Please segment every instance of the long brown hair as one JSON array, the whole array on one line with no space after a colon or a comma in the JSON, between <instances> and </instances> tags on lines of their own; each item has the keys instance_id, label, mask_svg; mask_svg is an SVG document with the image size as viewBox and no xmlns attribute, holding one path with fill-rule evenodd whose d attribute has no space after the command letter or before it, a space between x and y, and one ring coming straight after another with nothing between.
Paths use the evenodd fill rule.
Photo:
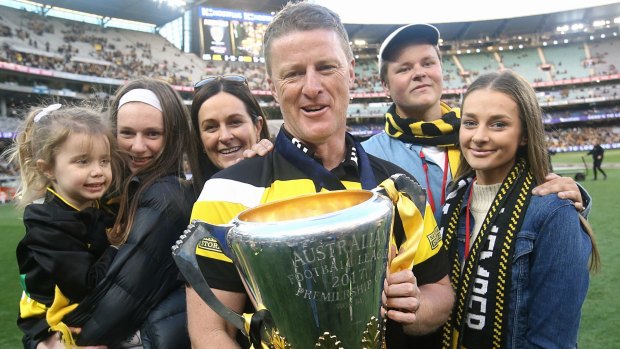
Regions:
<instances>
[{"instance_id":1,"label":"long brown hair","mask_svg":"<svg viewBox=\"0 0 620 349\"><path fill-rule=\"evenodd\" d=\"M542 119L542 111L533 88L523 77L509 70L498 73L496 72L481 76L470 85L463 97L463 103L472 92L479 90L486 89L502 93L510 98L517 104L519 111L519 117L527 143L517 150L517 157L524 157L528 162L533 175L537 183L544 183L545 177L549 172L549 163ZM600 268L600 257L592 228L585 218L579 215L582 226L589 236L592 244L592 253L590 263L590 270L597 272ZM472 175L474 171L461 153L459 166L456 177L460 178Z\"/></svg>"},{"instance_id":2,"label":"long brown hair","mask_svg":"<svg viewBox=\"0 0 620 349\"><path fill-rule=\"evenodd\" d=\"M192 169L192 180L194 187L197 192L201 191L204 184L211 176L221 169L216 167L211 161L205 153L201 138L199 120L199 112L204 102L221 92L225 92L230 94L242 101L245 106L247 112L252 119L253 123L256 127L262 118L262 128L260 132L260 139L270 139L267 121L265 114L256 99L252 94L246 83L218 78L203 85L197 90L193 99L190 113L192 126L192 139L191 145L197 157L189 158L190 166Z\"/></svg>"},{"instance_id":3,"label":"long brown hair","mask_svg":"<svg viewBox=\"0 0 620 349\"><path fill-rule=\"evenodd\" d=\"M158 179L164 176L171 175L183 177L183 156L186 152L189 158L195 157L190 146L190 127L187 109L178 93L166 82L150 78L140 78L129 82L118 90L110 107L109 113L113 131L117 135L118 110L119 100L128 92L135 89L146 89L153 92L157 96L162 108L164 131L162 152L149 164L140 170L136 175L139 179L138 189L130 191L130 187L134 176L128 175L123 182L119 210L114 227L109 234L110 241L114 244L119 244L125 241L132 227L138 207L139 197Z\"/></svg>"}]
</instances>

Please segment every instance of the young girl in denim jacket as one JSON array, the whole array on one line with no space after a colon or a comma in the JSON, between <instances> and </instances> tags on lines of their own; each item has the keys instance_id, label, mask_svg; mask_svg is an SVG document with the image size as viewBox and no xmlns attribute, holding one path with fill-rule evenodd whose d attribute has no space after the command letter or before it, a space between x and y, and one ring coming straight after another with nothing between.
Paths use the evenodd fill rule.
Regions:
<instances>
[{"instance_id":1,"label":"young girl in denim jacket","mask_svg":"<svg viewBox=\"0 0 620 349\"><path fill-rule=\"evenodd\" d=\"M560 199L557 195L533 196L530 189L543 182L549 167L546 152L541 111L534 91L526 80L511 71L482 76L469 87L464 97L459 138L463 159L443 210L441 225L445 246L451 259L451 280L456 296L454 309L443 330L443 348L575 348L582 308L589 285L589 271L598 267L599 259L591 229L569 200Z\"/></svg>"}]
</instances>

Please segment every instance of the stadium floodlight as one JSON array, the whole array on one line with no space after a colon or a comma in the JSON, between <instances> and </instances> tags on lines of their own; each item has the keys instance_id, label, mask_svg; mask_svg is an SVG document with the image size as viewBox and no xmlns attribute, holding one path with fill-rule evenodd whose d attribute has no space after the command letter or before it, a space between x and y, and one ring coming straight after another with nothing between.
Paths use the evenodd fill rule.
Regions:
<instances>
[{"instance_id":1,"label":"stadium floodlight","mask_svg":"<svg viewBox=\"0 0 620 349\"><path fill-rule=\"evenodd\" d=\"M592 25L594 26L592 27L601 27L605 26L606 22L605 20L597 20L595 21L594 21ZM615 23L615 20L614 21Z\"/></svg>"},{"instance_id":2,"label":"stadium floodlight","mask_svg":"<svg viewBox=\"0 0 620 349\"><path fill-rule=\"evenodd\" d=\"M556 27L556 31L564 33L562 32L564 32L568 31L570 29L568 25L564 25Z\"/></svg>"}]
</instances>

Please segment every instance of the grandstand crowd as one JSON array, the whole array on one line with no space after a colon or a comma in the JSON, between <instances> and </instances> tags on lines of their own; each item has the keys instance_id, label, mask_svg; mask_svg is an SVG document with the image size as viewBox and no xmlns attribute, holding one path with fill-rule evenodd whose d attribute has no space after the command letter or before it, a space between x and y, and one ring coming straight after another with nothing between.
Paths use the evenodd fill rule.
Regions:
<instances>
[{"instance_id":1,"label":"grandstand crowd","mask_svg":"<svg viewBox=\"0 0 620 349\"><path fill-rule=\"evenodd\" d=\"M565 128L552 130L548 130L546 135L547 139L548 148L556 152L572 151L573 150L582 149L586 146L591 146L595 140L599 140L603 144L620 144L620 135L611 127L571 127L569 128Z\"/></svg>"},{"instance_id":2,"label":"grandstand crowd","mask_svg":"<svg viewBox=\"0 0 620 349\"><path fill-rule=\"evenodd\" d=\"M204 62L194 55L185 55L159 35L105 27L44 16L28 12L5 8L0 8L0 34L3 50L2 61L86 75L125 79L138 75L162 78L175 85L189 85L203 75L232 73L247 75L254 90L268 90L263 64L239 62ZM620 63L620 41L613 38L604 41L577 43L541 48L529 48L491 53L487 52L466 54L443 54L445 88L450 89L463 89L474 78L482 74L507 68L518 71L532 83L617 74ZM382 92L375 59L358 60L356 68L357 79L354 92Z\"/></svg>"},{"instance_id":3,"label":"grandstand crowd","mask_svg":"<svg viewBox=\"0 0 620 349\"><path fill-rule=\"evenodd\" d=\"M119 86L126 80L139 76L157 77L177 86L190 86L204 76L228 74L238 74L246 76L251 89L267 96L269 88L263 63L206 61L193 54L185 54L158 34L111 28L50 17L0 6L0 62L12 63L22 66L102 78L114 79ZM503 69L512 69L523 75L534 85L546 82L560 82L569 79L616 75L620 64L620 39L610 38L605 40L492 52L471 53L447 52L443 53L445 100L452 105L459 105L461 93L473 79L482 74ZM616 101L620 98L620 83L612 82L581 85L559 83L552 87L538 88L538 98L545 111L546 121L571 119L576 122L604 119L610 108L592 108L590 103ZM349 107L350 130L359 137L367 137L383 130L382 118L389 103L384 97L375 56L357 59L355 70L356 78L353 94L373 94L374 100L362 97L354 99ZM553 131L548 132L549 147L558 151L567 151L578 145L586 145L593 135L599 137L603 144L619 144L618 127L611 126L563 127L555 123ZM28 101L10 95L6 100L6 115L0 116L0 130L14 130ZM83 84L78 92L87 94L97 92L97 87L92 84ZM578 110L554 110L550 107L569 104L582 105ZM263 106L276 108L275 100L267 97L262 99ZM14 77L4 76L0 83L20 84ZM613 107L612 113L618 114L617 108Z\"/></svg>"}]
</instances>

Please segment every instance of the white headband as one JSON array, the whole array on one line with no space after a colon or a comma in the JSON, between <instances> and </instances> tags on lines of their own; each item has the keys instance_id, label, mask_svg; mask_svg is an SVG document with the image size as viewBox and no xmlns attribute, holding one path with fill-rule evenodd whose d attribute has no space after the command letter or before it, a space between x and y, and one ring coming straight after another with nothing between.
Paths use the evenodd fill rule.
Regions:
<instances>
[{"instance_id":1,"label":"white headband","mask_svg":"<svg viewBox=\"0 0 620 349\"><path fill-rule=\"evenodd\" d=\"M131 102L141 102L150 105L155 108L162 112L163 112L160 102L155 94L151 91L147 89L142 89L140 88L131 90L122 96L119 102L117 110L121 108L125 104Z\"/></svg>"},{"instance_id":2,"label":"white headband","mask_svg":"<svg viewBox=\"0 0 620 349\"><path fill-rule=\"evenodd\" d=\"M33 120L35 123L39 122L42 118L48 115L52 112L62 107L62 104L53 104L45 108L36 115Z\"/></svg>"}]
</instances>

